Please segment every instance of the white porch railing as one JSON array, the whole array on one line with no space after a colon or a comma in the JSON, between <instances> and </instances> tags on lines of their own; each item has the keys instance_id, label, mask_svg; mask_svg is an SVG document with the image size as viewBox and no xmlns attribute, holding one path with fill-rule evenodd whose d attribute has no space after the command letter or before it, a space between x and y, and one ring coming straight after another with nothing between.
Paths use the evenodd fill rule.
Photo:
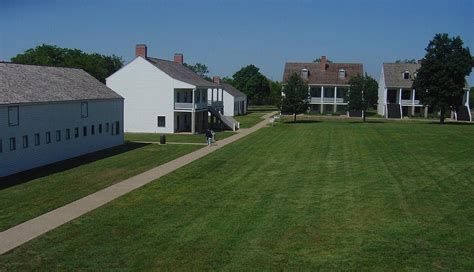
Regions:
<instances>
[{"instance_id":1,"label":"white porch railing","mask_svg":"<svg viewBox=\"0 0 474 272\"><path fill-rule=\"evenodd\" d=\"M223 105L223 101L214 101L208 100L208 101L207 105L209 106L218 107L222 107Z\"/></svg>"},{"instance_id":2,"label":"white porch railing","mask_svg":"<svg viewBox=\"0 0 474 272\"><path fill-rule=\"evenodd\" d=\"M177 102L175 102L175 106L174 104L175 109L193 109L193 103Z\"/></svg>"}]
</instances>

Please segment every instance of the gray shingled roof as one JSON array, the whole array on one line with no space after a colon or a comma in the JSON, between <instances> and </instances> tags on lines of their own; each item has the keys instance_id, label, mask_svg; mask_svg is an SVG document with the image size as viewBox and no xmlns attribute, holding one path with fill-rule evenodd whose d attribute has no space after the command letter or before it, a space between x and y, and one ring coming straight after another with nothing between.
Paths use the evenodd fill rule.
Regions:
<instances>
[{"instance_id":1,"label":"gray shingled roof","mask_svg":"<svg viewBox=\"0 0 474 272\"><path fill-rule=\"evenodd\" d=\"M146 59L152 64L173 78L180 81L193 85L197 87L219 87L219 85L204 79L191 70L185 66L179 63L172 61L165 60L149 57Z\"/></svg>"},{"instance_id":2,"label":"gray shingled roof","mask_svg":"<svg viewBox=\"0 0 474 272\"><path fill-rule=\"evenodd\" d=\"M122 99L122 97L107 87L99 81L81 69L30 65L17 64L11 63L0 63L0 104L34 103L41 102L55 102L81 100L110 99Z\"/></svg>"},{"instance_id":3,"label":"gray shingled roof","mask_svg":"<svg viewBox=\"0 0 474 272\"><path fill-rule=\"evenodd\" d=\"M386 87L410 88L412 87L415 72L422 66L418 63L383 63L383 67L384 77ZM403 79L403 73L407 70L410 74L410 79Z\"/></svg>"},{"instance_id":4,"label":"gray shingled roof","mask_svg":"<svg viewBox=\"0 0 474 272\"><path fill-rule=\"evenodd\" d=\"M235 97L247 97L246 94L243 93L231 85L226 83L223 83L221 84L226 92Z\"/></svg>"},{"instance_id":5,"label":"gray shingled roof","mask_svg":"<svg viewBox=\"0 0 474 272\"><path fill-rule=\"evenodd\" d=\"M348 85L350 77L354 76L358 74L363 74L363 65L359 63L327 63L326 70L322 71L321 70L319 61L315 63L286 63L284 69L283 82L286 82L290 75L294 73L301 74L302 69L308 69L309 73L308 78L308 84L321 84L344 85ZM346 78L339 78L339 70L343 68L346 72Z\"/></svg>"}]
</instances>

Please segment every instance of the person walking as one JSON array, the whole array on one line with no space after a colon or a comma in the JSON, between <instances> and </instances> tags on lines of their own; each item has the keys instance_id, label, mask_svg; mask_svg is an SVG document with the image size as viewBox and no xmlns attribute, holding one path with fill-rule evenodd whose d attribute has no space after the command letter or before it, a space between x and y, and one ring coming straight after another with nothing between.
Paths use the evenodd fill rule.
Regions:
<instances>
[{"instance_id":1,"label":"person walking","mask_svg":"<svg viewBox=\"0 0 474 272\"><path fill-rule=\"evenodd\" d=\"M207 144L208 146L212 144L212 140L213 136L212 131L209 129L208 128L205 134L205 135L207 139Z\"/></svg>"}]
</instances>

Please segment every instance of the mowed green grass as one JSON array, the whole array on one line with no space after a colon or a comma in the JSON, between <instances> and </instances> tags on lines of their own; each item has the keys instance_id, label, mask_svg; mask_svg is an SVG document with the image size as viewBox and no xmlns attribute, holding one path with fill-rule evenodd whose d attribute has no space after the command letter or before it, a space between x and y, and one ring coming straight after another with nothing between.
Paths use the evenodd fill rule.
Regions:
<instances>
[{"instance_id":1,"label":"mowed green grass","mask_svg":"<svg viewBox=\"0 0 474 272\"><path fill-rule=\"evenodd\" d=\"M250 112L245 115L235 116L234 115L234 119L240 123L240 128L249 128L253 126L262 121L263 121L262 117L267 113L263 112Z\"/></svg>"},{"instance_id":2,"label":"mowed green grass","mask_svg":"<svg viewBox=\"0 0 474 272\"><path fill-rule=\"evenodd\" d=\"M354 123L346 120L308 123L282 124L262 129L168 175L34 240L0 257L0 270L272 270L404 270L472 270L474 266L474 172L474 126L395 122L387 123Z\"/></svg>"},{"instance_id":3,"label":"mowed green grass","mask_svg":"<svg viewBox=\"0 0 474 272\"><path fill-rule=\"evenodd\" d=\"M206 139L205 134L199 134L195 135L189 134L165 134L167 143L168 142L191 143L199 143L206 144ZM161 134L153 133L125 133L125 140L130 141L153 142L159 142ZM218 131L215 136L216 140L221 140L236 134L234 132L228 131Z\"/></svg>"},{"instance_id":4,"label":"mowed green grass","mask_svg":"<svg viewBox=\"0 0 474 272\"><path fill-rule=\"evenodd\" d=\"M57 169L64 167L65 171L60 171L42 177L34 178L26 182L0 190L0 231L4 230L40 215L123 180L184 155L200 148L200 146L184 145L143 145L130 143L119 147L110 149L89 155L80 158L62 162L51 167ZM90 159L90 163L81 163Z\"/></svg>"}]
</instances>

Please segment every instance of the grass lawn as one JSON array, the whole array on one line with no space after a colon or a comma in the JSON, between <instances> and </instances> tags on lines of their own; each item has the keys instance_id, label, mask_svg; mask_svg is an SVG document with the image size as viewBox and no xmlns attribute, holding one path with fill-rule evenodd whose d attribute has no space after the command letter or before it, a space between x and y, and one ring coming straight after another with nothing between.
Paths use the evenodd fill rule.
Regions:
<instances>
[{"instance_id":1,"label":"grass lawn","mask_svg":"<svg viewBox=\"0 0 474 272\"><path fill-rule=\"evenodd\" d=\"M54 165L29 172L25 175L15 176L6 181L0 181L0 231L4 230L71 202L130 177L172 160L200 148L199 146L183 145L150 145L130 143L125 145L62 162Z\"/></svg>"},{"instance_id":2,"label":"grass lawn","mask_svg":"<svg viewBox=\"0 0 474 272\"><path fill-rule=\"evenodd\" d=\"M249 128L253 126L262 121L263 121L262 117L267 113L265 112L250 112L245 115L235 116L234 115L234 119L240 122L240 128Z\"/></svg>"},{"instance_id":3,"label":"grass lawn","mask_svg":"<svg viewBox=\"0 0 474 272\"><path fill-rule=\"evenodd\" d=\"M193 143L206 143L206 139L204 134L193 135L191 134L166 134L166 142L179 142L184 143L182 142ZM160 134L154 133L125 133L125 140L130 141L156 142L160 141ZM236 133L229 131L218 131L215 136L216 140L221 140L225 138L230 137Z\"/></svg>"},{"instance_id":4,"label":"grass lawn","mask_svg":"<svg viewBox=\"0 0 474 272\"><path fill-rule=\"evenodd\" d=\"M248 108L248 112L263 112L267 113L275 111L278 111L278 109L276 106L272 105L249 105Z\"/></svg>"},{"instance_id":5,"label":"grass lawn","mask_svg":"<svg viewBox=\"0 0 474 272\"><path fill-rule=\"evenodd\" d=\"M0 257L0 270L283 270L436 270L460 270L471 271L474 267L474 126L395 122L383 123L362 123L347 120L337 121L286 123L263 129L213 153L30 242Z\"/></svg>"}]
</instances>

